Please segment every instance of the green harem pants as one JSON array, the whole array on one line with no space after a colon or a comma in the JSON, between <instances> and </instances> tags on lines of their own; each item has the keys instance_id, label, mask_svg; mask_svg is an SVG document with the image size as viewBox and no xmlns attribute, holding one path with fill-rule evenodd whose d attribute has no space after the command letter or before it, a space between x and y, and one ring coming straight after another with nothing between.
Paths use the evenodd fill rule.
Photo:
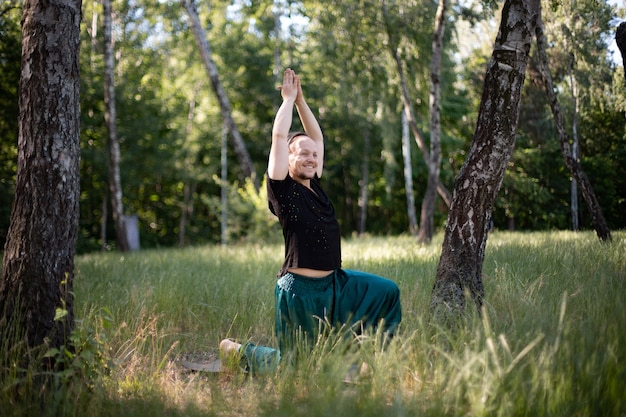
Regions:
<instances>
[{"instance_id":1,"label":"green harem pants","mask_svg":"<svg viewBox=\"0 0 626 417\"><path fill-rule=\"evenodd\" d=\"M278 279L275 291L275 331L279 345L278 349L246 343L240 349L246 369L254 373L269 373L275 370L281 359L281 351L287 352L293 345L297 334L304 334L310 342L316 339L321 320L333 326L360 324L354 330L369 329L376 331L379 323L383 323L383 332L392 337L401 321L400 291L396 283L380 276L358 271L338 269L328 276L321 278L314 278L288 273Z\"/></svg>"}]
</instances>

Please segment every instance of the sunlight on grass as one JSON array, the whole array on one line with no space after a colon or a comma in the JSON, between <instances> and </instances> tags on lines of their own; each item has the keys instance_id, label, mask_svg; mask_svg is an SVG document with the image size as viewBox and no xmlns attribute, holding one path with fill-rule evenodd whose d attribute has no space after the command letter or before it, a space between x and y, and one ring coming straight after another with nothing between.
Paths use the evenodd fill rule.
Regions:
<instances>
[{"instance_id":1,"label":"sunlight on grass","mask_svg":"<svg viewBox=\"0 0 626 417\"><path fill-rule=\"evenodd\" d=\"M495 232L489 236L483 268L486 302L482 319L468 321L468 327L455 333L429 325L428 308L443 236L437 236L431 246L418 245L410 236L350 238L343 242L344 267L369 271L392 279L400 285L404 317L400 332L385 350L381 334L364 335L357 344L346 342L345 331L332 330L296 362L283 362L275 375L251 376L232 369L216 374L190 372L180 366L180 358L215 359L219 340L226 337L273 345L273 294L277 271L282 261L283 245L210 246L184 249L150 250L127 254L110 253L79 256L75 284L78 350L70 368L75 373L58 382L58 392L44 395L50 410L41 415L192 416L321 416L486 415L624 416L626 409L622 390L626 383L626 333L622 324L626 313L626 232L614 232L614 242L602 243L590 232L521 233ZM13 415L32 415L39 393L26 394L37 378L33 371L16 369L2 372L1 410L11 410ZM358 376L356 384L344 381L356 368ZM11 349L3 345L2 350L11 364Z\"/></svg>"}]
</instances>

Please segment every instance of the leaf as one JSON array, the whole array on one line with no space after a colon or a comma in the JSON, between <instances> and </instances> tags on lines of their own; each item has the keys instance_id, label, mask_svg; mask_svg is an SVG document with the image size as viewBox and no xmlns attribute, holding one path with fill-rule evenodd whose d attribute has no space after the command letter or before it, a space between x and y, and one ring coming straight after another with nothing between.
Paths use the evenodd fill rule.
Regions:
<instances>
[{"instance_id":1,"label":"leaf","mask_svg":"<svg viewBox=\"0 0 626 417\"><path fill-rule=\"evenodd\" d=\"M55 312L55 314L54 321L58 321L62 319L68 315L68 311L65 309L57 308Z\"/></svg>"},{"instance_id":2,"label":"leaf","mask_svg":"<svg viewBox=\"0 0 626 417\"><path fill-rule=\"evenodd\" d=\"M59 354L59 350L56 348L51 348L45 353L44 358L48 358L57 356Z\"/></svg>"}]
</instances>

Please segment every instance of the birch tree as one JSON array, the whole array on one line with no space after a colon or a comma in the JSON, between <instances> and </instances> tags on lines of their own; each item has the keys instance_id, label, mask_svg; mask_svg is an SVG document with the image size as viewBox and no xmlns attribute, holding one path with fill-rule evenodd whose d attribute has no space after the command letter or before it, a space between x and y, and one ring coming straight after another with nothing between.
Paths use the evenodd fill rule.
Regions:
<instances>
[{"instance_id":1,"label":"birch tree","mask_svg":"<svg viewBox=\"0 0 626 417\"><path fill-rule=\"evenodd\" d=\"M181 203L181 215L179 224L178 243L178 247L183 247L187 244L185 233L187 225L193 214L194 204L194 196L198 182L193 178L189 178L184 181L183 190L183 199ZM192 95L189 101L189 106L185 130L185 142L190 141L196 109L196 98L203 83L199 82L194 87ZM188 172L194 170L195 161L197 157L196 153L189 149L185 152L184 163L184 169Z\"/></svg>"},{"instance_id":2,"label":"birch tree","mask_svg":"<svg viewBox=\"0 0 626 417\"><path fill-rule=\"evenodd\" d=\"M130 249L124 214L124 208L122 198L123 194L122 191L120 167L120 157L121 159L119 140L117 132L117 114L115 98L115 79L114 74L115 66L113 41L112 32L112 0L103 0L103 31L104 45L105 79L104 84L105 122L108 132L108 167L109 189L111 200L112 212L118 246L120 251L127 251Z\"/></svg>"},{"instance_id":3,"label":"birch tree","mask_svg":"<svg viewBox=\"0 0 626 417\"><path fill-rule=\"evenodd\" d=\"M450 209L430 304L431 315L436 322L451 323L465 310L466 294L470 296L479 312L483 306L484 290L482 279L482 270L488 233L488 228L495 200L502 184L506 168L514 147L522 92L531 44L540 12L540 0L507 0L504 5L498 34L486 73L476 129L468 155L455 180L452 203Z\"/></svg>"},{"instance_id":4,"label":"birch tree","mask_svg":"<svg viewBox=\"0 0 626 417\"><path fill-rule=\"evenodd\" d=\"M370 133L369 129L365 129L363 136L364 141L363 146L363 157L361 163L361 179L359 182L359 197L358 204L359 208L358 227L357 231L360 236L364 234L366 230L367 211L369 194L368 193L369 179L370 167L369 169L370 147Z\"/></svg>"},{"instance_id":5,"label":"birch tree","mask_svg":"<svg viewBox=\"0 0 626 417\"><path fill-rule=\"evenodd\" d=\"M592 222L598 238L604 241L611 240L611 234L589 179L582 168L576 155L576 141L574 141L574 149L570 146L570 142L556 92L549 69L546 51L546 41L541 17L539 17L536 28L537 40L537 51L539 56L540 68L545 87L556 124L560 144L566 165L572 176L575 182L581 189L585 200L592 217Z\"/></svg>"},{"instance_id":6,"label":"birch tree","mask_svg":"<svg viewBox=\"0 0 626 417\"><path fill-rule=\"evenodd\" d=\"M235 152L241 166L242 170L247 177L253 180L256 189L258 190L260 186L259 179L256 174L256 170L232 115L231 105L227 95L221 83L217 66L213 60L211 50L204 30L201 24L196 8L194 0L181 0L183 6L187 12L190 19L195 38L213 88L219 102L222 116L224 122L228 128Z\"/></svg>"},{"instance_id":7,"label":"birch tree","mask_svg":"<svg viewBox=\"0 0 626 417\"><path fill-rule=\"evenodd\" d=\"M53 2L33 1L24 2L22 17L22 67L19 88L18 170L9 231L4 250L2 273L0 277L0 338L6 346L16 346L22 341L27 348L43 345L60 346L74 326L73 299L74 258L78 229L80 187L79 182L80 136L79 81L79 58L81 7L81 0L60 0Z\"/></svg>"},{"instance_id":8,"label":"birch tree","mask_svg":"<svg viewBox=\"0 0 626 417\"><path fill-rule=\"evenodd\" d=\"M606 66L606 44L603 36L609 31L609 22L613 16L610 4L593 0L582 0L575 2L564 2L542 11L541 38L537 38L538 46L543 46L543 51L538 51L540 73L551 72L550 80L559 96L561 119L554 122L566 123L564 127L557 127L557 132L570 132L567 136L569 157L580 167L583 156L582 152L585 147L584 129L587 115L597 101L597 94L605 95L604 87L609 76ZM570 175L570 208L573 230L579 230L579 187L584 200L589 200L576 175ZM548 51L546 45L553 46ZM568 169L572 165L566 162Z\"/></svg>"},{"instance_id":9,"label":"birch tree","mask_svg":"<svg viewBox=\"0 0 626 417\"><path fill-rule=\"evenodd\" d=\"M419 229L415 208L415 198L413 188L413 178L410 147L410 137L408 121L405 113L403 111L402 116L402 152L404 164L405 190L407 201L407 213L409 221L409 231L412 236L417 236Z\"/></svg>"},{"instance_id":10,"label":"birch tree","mask_svg":"<svg viewBox=\"0 0 626 417\"><path fill-rule=\"evenodd\" d=\"M624 78L626 81L626 22L622 22L616 29L615 39L619 50L622 57L622 62L624 70Z\"/></svg>"},{"instance_id":11,"label":"birch tree","mask_svg":"<svg viewBox=\"0 0 626 417\"><path fill-rule=\"evenodd\" d=\"M440 142L431 145L437 154L434 159L418 126L416 118L411 105L411 98L402 61L399 54L398 49L399 40L394 29L394 25L388 12L386 2L382 2L384 24L388 37L388 47L393 59L398 76L400 80L401 98L405 115L411 131L420 150L423 158L429 167L429 179L425 196L425 200L430 199L427 203L427 207L432 204L431 218L434 211L434 200L437 193L441 196L445 203L449 207L451 203L451 197L450 193L440 180L438 173L440 168L436 168L432 173L430 168L435 166L439 167L441 158L441 147ZM422 216L427 216L429 212L427 208L423 208ZM420 240L426 242L430 241L425 234ZM431 227L430 235L432 239L433 227ZM433 173L437 174L435 178L430 175ZM440 13L443 19L443 8ZM439 30L444 31L441 25ZM429 221L432 226L432 217ZM437 42L437 37L433 42ZM421 224L419 234L421 234ZM439 136L434 139L438 140ZM437 52L441 52L440 48Z\"/></svg>"},{"instance_id":12,"label":"birch tree","mask_svg":"<svg viewBox=\"0 0 626 417\"><path fill-rule=\"evenodd\" d=\"M430 109L430 156L425 161L428 168L428 182L422 205L418 242L430 243L434 233L434 216L438 185L440 181L441 151L441 125L440 121L441 105L440 89L441 79L441 66L443 50L443 39L445 28L446 10L448 5L446 0L439 0L435 20L432 48L429 103Z\"/></svg>"}]
</instances>

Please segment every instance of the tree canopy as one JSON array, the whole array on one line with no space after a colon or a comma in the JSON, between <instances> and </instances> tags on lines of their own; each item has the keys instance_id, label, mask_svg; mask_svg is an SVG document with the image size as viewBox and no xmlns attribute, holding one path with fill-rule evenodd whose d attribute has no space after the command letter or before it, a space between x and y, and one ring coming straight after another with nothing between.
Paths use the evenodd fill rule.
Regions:
<instances>
[{"instance_id":1,"label":"tree canopy","mask_svg":"<svg viewBox=\"0 0 626 417\"><path fill-rule=\"evenodd\" d=\"M358 231L360 186L364 158L369 164L366 233L375 234L409 233L402 162L402 104L399 78L389 51L380 1L223 1L207 2L198 2L197 10L232 109L232 115L257 173L265 173L273 116L280 101L276 75L289 65L301 74L312 109L317 113L327 141L325 187L335 204L344 235ZM213 91L194 38L190 20L179 1L113 0L113 30L116 66L115 82L124 209L139 218L142 248L179 244L182 210L190 213L183 241L191 245L221 241L221 186L228 186L228 240L279 238L266 207L240 166L233 148L229 147L227 185L220 180L222 121L219 103ZM625 11L604 1L589 0L564 4L546 1L543 6L550 66L568 128L577 114L581 164L590 178L610 229L626 227L626 145L624 79L622 61L610 55L608 46ZM555 125L536 65L530 62L523 90L517 142L492 213L495 227L520 230L570 229L570 174L561 155ZM479 103L499 10L495 2L449 2L441 72L441 182L450 189L467 153L476 126ZM113 221L102 222L103 215L109 217L103 68L102 4L88 1L83 6L80 71L81 88L81 189L78 252L114 246ZM426 141L430 139L428 102L431 52L436 3L417 0L405 2L388 2L388 17L392 21L416 119ZM20 70L19 9L0 12L0 141L2 149L0 188L0 239L6 239L10 206L15 190L17 135L17 86ZM412 139L413 188L419 205L427 187L428 169ZM435 228L441 231L447 218L447 207L439 198L435 211ZM579 205L581 229L592 229L591 219L584 204ZM574 113L570 76L575 76L578 108ZM185 198L185 186L191 190L191 198Z\"/></svg>"}]
</instances>

